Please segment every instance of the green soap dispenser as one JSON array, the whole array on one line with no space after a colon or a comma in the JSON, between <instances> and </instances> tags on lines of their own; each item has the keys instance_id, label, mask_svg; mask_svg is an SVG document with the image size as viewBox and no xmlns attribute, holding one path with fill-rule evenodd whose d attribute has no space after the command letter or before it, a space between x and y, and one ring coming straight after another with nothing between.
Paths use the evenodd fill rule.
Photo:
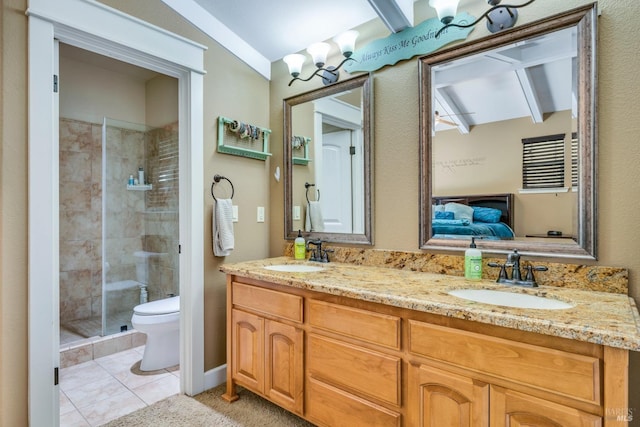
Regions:
<instances>
[{"instance_id":1,"label":"green soap dispenser","mask_svg":"<svg viewBox=\"0 0 640 427\"><path fill-rule=\"evenodd\" d=\"M474 237L472 237L471 243L469 248L465 252L465 261L464 266L465 274L465 278L472 280L480 280L482 277L482 254L480 250L476 246Z\"/></svg>"},{"instance_id":2,"label":"green soap dispenser","mask_svg":"<svg viewBox=\"0 0 640 427\"><path fill-rule=\"evenodd\" d=\"M302 235L300 229L297 237L294 241L294 258L297 260L302 260L306 259L306 253L305 240Z\"/></svg>"}]
</instances>

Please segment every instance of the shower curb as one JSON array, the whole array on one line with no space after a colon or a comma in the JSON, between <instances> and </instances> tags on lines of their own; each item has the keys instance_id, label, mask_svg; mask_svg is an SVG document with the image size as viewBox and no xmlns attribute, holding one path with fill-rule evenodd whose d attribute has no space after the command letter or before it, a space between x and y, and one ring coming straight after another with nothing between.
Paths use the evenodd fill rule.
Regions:
<instances>
[{"instance_id":1,"label":"shower curb","mask_svg":"<svg viewBox=\"0 0 640 427\"><path fill-rule=\"evenodd\" d=\"M102 337L93 337L60 346L60 368L65 368L123 351L144 345L146 342L146 334L133 330Z\"/></svg>"}]
</instances>

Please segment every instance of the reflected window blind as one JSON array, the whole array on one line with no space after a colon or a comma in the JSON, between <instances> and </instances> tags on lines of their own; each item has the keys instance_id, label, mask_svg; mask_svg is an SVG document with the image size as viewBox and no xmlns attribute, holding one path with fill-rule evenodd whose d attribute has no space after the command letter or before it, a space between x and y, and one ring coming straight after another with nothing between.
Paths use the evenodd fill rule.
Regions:
<instances>
[{"instance_id":1,"label":"reflected window blind","mask_svg":"<svg viewBox=\"0 0 640 427\"><path fill-rule=\"evenodd\" d=\"M578 188L578 144L577 133L572 133L571 148L571 184L573 188Z\"/></svg>"},{"instance_id":2,"label":"reflected window blind","mask_svg":"<svg viewBox=\"0 0 640 427\"><path fill-rule=\"evenodd\" d=\"M559 134L540 137L522 139L523 149L523 189L538 189L559 188L564 187L565 167L564 134Z\"/></svg>"}]
</instances>

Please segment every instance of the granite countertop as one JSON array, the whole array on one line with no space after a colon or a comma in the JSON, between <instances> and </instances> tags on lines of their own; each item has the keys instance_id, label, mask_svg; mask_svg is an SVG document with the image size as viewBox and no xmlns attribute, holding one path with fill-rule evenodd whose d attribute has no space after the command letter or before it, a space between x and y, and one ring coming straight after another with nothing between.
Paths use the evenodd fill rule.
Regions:
<instances>
[{"instance_id":1,"label":"granite countertop","mask_svg":"<svg viewBox=\"0 0 640 427\"><path fill-rule=\"evenodd\" d=\"M463 277L333 262L326 264L304 261L296 261L289 257L274 258L221 265L220 270L226 273L271 282L276 284L362 300L472 321L636 351L640 351L640 315L633 299L626 295L546 286L531 288L501 285L489 280L471 281ZM553 298L575 305L571 308L558 310L514 308L474 302L449 295L448 292L457 289L487 289L528 294ZM305 264L324 267L322 271L301 273L283 272L268 270L263 266L280 264Z\"/></svg>"}]
</instances>

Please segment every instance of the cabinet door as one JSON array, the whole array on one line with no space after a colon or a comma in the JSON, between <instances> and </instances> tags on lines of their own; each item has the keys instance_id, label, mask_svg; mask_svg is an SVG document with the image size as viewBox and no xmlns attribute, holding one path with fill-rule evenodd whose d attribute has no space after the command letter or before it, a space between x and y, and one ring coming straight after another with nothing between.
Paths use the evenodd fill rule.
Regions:
<instances>
[{"instance_id":1,"label":"cabinet door","mask_svg":"<svg viewBox=\"0 0 640 427\"><path fill-rule=\"evenodd\" d=\"M303 365L303 331L292 326L286 325L273 321L265 320L265 375L266 379L265 388L265 394L274 402L286 409L299 414L303 413L303 382L304 378Z\"/></svg>"},{"instance_id":2,"label":"cabinet door","mask_svg":"<svg viewBox=\"0 0 640 427\"><path fill-rule=\"evenodd\" d=\"M477 382L472 379L425 365L409 365L408 414L408 425L424 427L489 427L489 385Z\"/></svg>"},{"instance_id":3,"label":"cabinet door","mask_svg":"<svg viewBox=\"0 0 640 427\"><path fill-rule=\"evenodd\" d=\"M490 410L492 427L561 427L565 426L586 427L598 427L602 425L602 421L600 417L577 410L572 408L547 401L510 390L495 386L491 386L491 405Z\"/></svg>"},{"instance_id":4,"label":"cabinet door","mask_svg":"<svg viewBox=\"0 0 640 427\"><path fill-rule=\"evenodd\" d=\"M239 310L233 309L232 312L232 376L238 383L256 392L262 393L264 388L264 320L258 316Z\"/></svg>"}]
</instances>

